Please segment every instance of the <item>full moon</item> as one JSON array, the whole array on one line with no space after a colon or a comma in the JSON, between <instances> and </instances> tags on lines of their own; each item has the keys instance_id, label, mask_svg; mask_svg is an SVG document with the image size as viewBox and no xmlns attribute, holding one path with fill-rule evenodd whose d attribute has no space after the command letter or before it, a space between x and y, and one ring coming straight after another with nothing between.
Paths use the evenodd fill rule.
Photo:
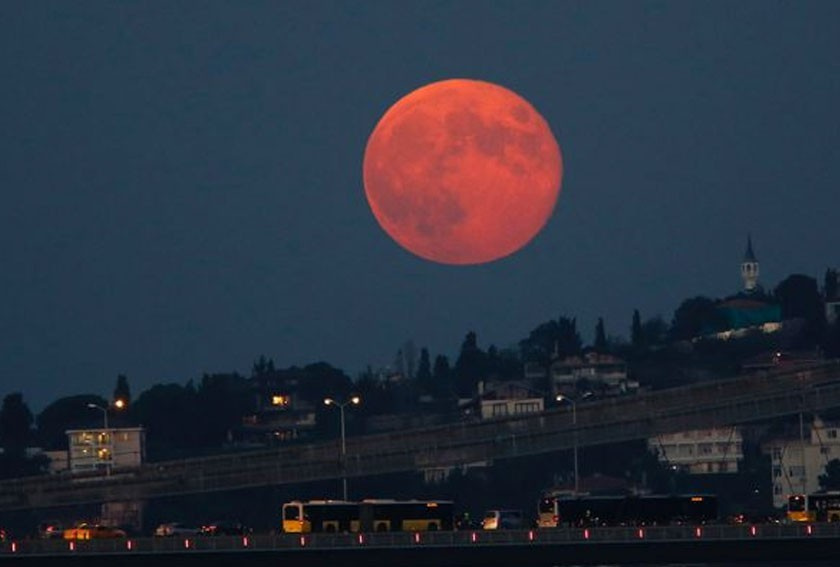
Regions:
<instances>
[{"instance_id":1,"label":"full moon","mask_svg":"<svg viewBox=\"0 0 840 567\"><path fill-rule=\"evenodd\" d=\"M560 148L547 123L529 102L509 89L487 82L465 79L453 79L428 84L406 95L387 110L370 135L364 155L363 174L365 193L373 214L384 231L401 246L419 257L442 264L465 265L487 263L513 254L533 239L547 223L559 195L563 169Z\"/></svg>"}]
</instances>

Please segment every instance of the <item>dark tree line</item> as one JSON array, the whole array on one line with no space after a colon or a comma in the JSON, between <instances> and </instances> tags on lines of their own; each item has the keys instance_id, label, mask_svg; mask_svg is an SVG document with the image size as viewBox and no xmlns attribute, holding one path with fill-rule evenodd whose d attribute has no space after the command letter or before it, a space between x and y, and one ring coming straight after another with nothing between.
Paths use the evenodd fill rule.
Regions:
<instances>
[{"instance_id":1,"label":"dark tree line","mask_svg":"<svg viewBox=\"0 0 840 567\"><path fill-rule=\"evenodd\" d=\"M562 315L537 325L515 348L482 347L475 331L467 332L452 365L447 355L433 355L425 347L418 350L409 341L402 346L396 358L393 376L369 368L352 381L343 371L323 362L277 370L272 360L261 356L254 364L249 377L234 373L205 374L196 382L157 384L133 399L127 376L118 375L112 397L127 403L125 411L111 413L112 425L142 425L147 431L149 456L162 457L218 447L227 441L230 430L240 424L244 415L255 410L257 392L272 384L292 388L299 399L320 410L324 397L346 397L355 391L366 400L358 416L417 411L419 400L450 400L474 395L479 382L491 380L520 380L526 363L546 367L555 359L581 354L585 349L575 318ZM32 415L19 392L7 395L0 410L0 444L3 475L30 474L43 469L43 462L27 458L26 447L36 446L54 450L66 447L68 429L99 426L102 414L87 407L91 404L106 408L110 403L98 395L84 394L62 398L50 404L37 417ZM673 374L665 345L721 330L728 324L717 307L721 300L698 296L684 300L675 310L670 324L658 315L644 320L638 310L633 311L629 327L630 343L608 335L604 318L597 318L591 350L623 356L633 368L660 366L664 377ZM837 270L827 270L821 291L815 279L798 273L787 277L770 294L760 291L750 298L778 305L784 320L802 320L803 330L793 347L820 347L829 356L840 356L840 319L830 325L826 317L824 303L839 300ZM740 347L710 347L701 343L696 347L701 357Z\"/></svg>"}]
</instances>

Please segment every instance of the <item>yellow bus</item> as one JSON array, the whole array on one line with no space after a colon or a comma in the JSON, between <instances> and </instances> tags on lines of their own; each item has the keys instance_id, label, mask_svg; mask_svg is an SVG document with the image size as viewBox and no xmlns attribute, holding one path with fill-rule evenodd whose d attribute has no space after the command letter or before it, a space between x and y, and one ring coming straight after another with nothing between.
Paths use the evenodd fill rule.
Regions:
<instances>
[{"instance_id":1,"label":"yellow bus","mask_svg":"<svg viewBox=\"0 0 840 567\"><path fill-rule=\"evenodd\" d=\"M799 494L791 495L788 500L787 519L791 522L840 522L840 492L836 491L820 492L807 495Z\"/></svg>"},{"instance_id":2,"label":"yellow bus","mask_svg":"<svg viewBox=\"0 0 840 567\"><path fill-rule=\"evenodd\" d=\"M434 500L429 501L413 500L365 500L358 502L327 500L315 500L311 501L293 501L285 503L282 508L282 530L288 533L314 533L416 531L436 531L453 529L453 505L452 501Z\"/></svg>"}]
</instances>

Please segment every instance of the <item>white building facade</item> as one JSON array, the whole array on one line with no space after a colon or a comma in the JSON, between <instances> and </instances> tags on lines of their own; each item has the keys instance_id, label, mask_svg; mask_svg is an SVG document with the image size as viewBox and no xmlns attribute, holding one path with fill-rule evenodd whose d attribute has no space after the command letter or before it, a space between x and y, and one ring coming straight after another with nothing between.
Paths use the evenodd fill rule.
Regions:
<instances>
[{"instance_id":1,"label":"white building facade","mask_svg":"<svg viewBox=\"0 0 840 567\"><path fill-rule=\"evenodd\" d=\"M70 472L82 472L105 471L128 467L140 466L145 460L145 430L141 428L115 428L103 429L92 429L68 430L68 463Z\"/></svg>"},{"instance_id":2,"label":"white building facade","mask_svg":"<svg viewBox=\"0 0 840 567\"><path fill-rule=\"evenodd\" d=\"M668 466L693 474L707 474L738 473L739 464L743 459L743 438L740 430L735 427L724 427L689 431L661 435L648 439L648 448L657 455L659 461Z\"/></svg>"},{"instance_id":3,"label":"white building facade","mask_svg":"<svg viewBox=\"0 0 840 567\"><path fill-rule=\"evenodd\" d=\"M840 424L827 424L817 417L810 423L803 423L801 435L781 437L765 442L762 446L762 450L771 457L771 476L773 487L773 503L778 509L787 506L788 496L796 494L809 494L820 490L819 477L824 474L826 464L833 459L840 459Z\"/></svg>"}]
</instances>

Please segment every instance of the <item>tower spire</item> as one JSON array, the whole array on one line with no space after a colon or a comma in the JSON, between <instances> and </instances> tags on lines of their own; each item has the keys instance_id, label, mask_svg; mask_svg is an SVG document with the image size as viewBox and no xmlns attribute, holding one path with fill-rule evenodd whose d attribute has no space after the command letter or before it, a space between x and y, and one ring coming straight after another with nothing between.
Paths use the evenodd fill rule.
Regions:
<instances>
[{"instance_id":1,"label":"tower spire","mask_svg":"<svg viewBox=\"0 0 840 567\"><path fill-rule=\"evenodd\" d=\"M759 264L754 252L750 234L748 234L747 248L741 266L741 274L744 286L744 291L750 293L756 291L759 273Z\"/></svg>"}]
</instances>

